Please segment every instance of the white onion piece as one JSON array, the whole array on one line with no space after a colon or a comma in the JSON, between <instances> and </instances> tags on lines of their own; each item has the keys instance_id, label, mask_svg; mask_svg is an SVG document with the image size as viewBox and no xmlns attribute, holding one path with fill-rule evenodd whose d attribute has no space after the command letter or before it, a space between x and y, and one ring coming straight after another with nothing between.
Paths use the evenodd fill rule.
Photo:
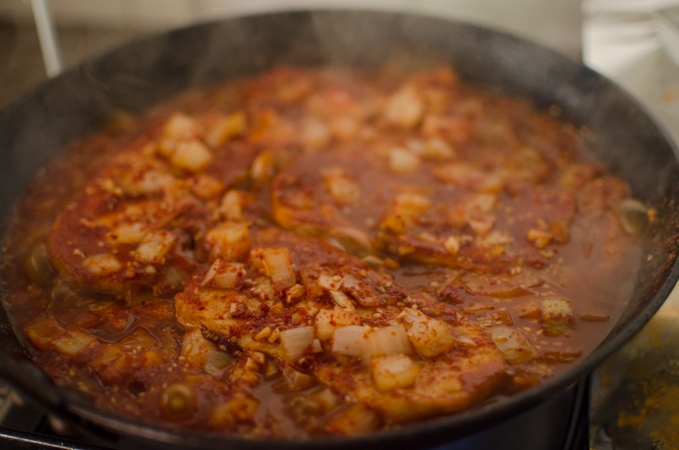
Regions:
<instances>
[{"instance_id":1,"label":"white onion piece","mask_svg":"<svg viewBox=\"0 0 679 450\"><path fill-rule=\"evenodd\" d=\"M292 265L292 262L289 250L286 248L263 248L261 252L263 263L267 274L276 288L288 288L293 286L296 282L295 276Z\"/></svg>"},{"instance_id":2,"label":"white onion piece","mask_svg":"<svg viewBox=\"0 0 679 450\"><path fill-rule=\"evenodd\" d=\"M407 322L410 326L407 330L407 334L410 341L420 355L428 358L432 358L448 351L455 343L455 339L446 324L442 322L410 308L404 308L403 312L398 316Z\"/></svg>"},{"instance_id":3,"label":"white onion piece","mask_svg":"<svg viewBox=\"0 0 679 450\"><path fill-rule=\"evenodd\" d=\"M122 224L115 228L107 237L110 240L117 243L122 243L126 244L137 243L141 241L147 233L147 230L144 224L140 223L125 223L127 224Z\"/></svg>"},{"instance_id":4,"label":"white onion piece","mask_svg":"<svg viewBox=\"0 0 679 450\"><path fill-rule=\"evenodd\" d=\"M245 264L241 263L237 263L225 262L218 258L212 265L205 276L201 285L205 286L212 282L217 287L224 289L234 289L242 280L246 274Z\"/></svg>"},{"instance_id":5,"label":"white onion piece","mask_svg":"<svg viewBox=\"0 0 679 450\"><path fill-rule=\"evenodd\" d=\"M362 357L364 353L365 330L363 326L352 325L336 328L333 334L333 341L332 352L343 355L357 357Z\"/></svg>"},{"instance_id":6,"label":"white onion piece","mask_svg":"<svg viewBox=\"0 0 679 450\"><path fill-rule=\"evenodd\" d=\"M327 190L336 202L342 205L353 205L359 202L360 196L360 189L354 180L349 177L341 170L328 170L323 176L325 189Z\"/></svg>"},{"instance_id":7,"label":"white onion piece","mask_svg":"<svg viewBox=\"0 0 679 450\"><path fill-rule=\"evenodd\" d=\"M179 143L170 158L170 162L176 167L193 172L197 172L206 168L213 158L211 153L207 147L199 140L188 141Z\"/></svg>"},{"instance_id":8,"label":"white onion piece","mask_svg":"<svg viewBox=\"0 0 679 450\"><path fill-rule=\"evenodd\" d=\"M318 279L318 285L323 288L327 290L338 290L342 284L342 278L334 279L335 277L325 274L321 274Z\"/></svg>"},{"instance_id":9,"label":"white onion piece","mask_svg":"<svg viewBox=\"0 0 679 450\"><path fill-rule=\"evenodd\" d=\"M231 220L238 221L242 219L242 196L240 192L232 189L227 192L223 197L220 204L220 210L224 215L227 219Z\"/></svg>"},{"instance_id":10,"label":"white onion piece","mask_svg":"<svg viewBox=\"0 0 679 450\"><path fill-rule=\"evenodd\" d=\"M536 357L536 351L526 336L519 330L504 326L490 327L489 331L496 346L501 352L507 361L511 364L521 364L526 363L532 360Z\"/></svg>"},{"instance_id":11,"label":"white onion piece","mask_svg":"<svg viewBox=\"0 0 679 450\"><path fill-rule=\"evenodd\" d=\"M175 113L166 121L163 127L163 137L171 139L186 139L191 138L199 134L201 128L199 122L195 119L183 113Z\"/></svg>"},{"instance_id":12,"label":"white onion piece","mask_svg":"<svg viewBox=\"0 0 679 450\"><path fill-rule=\"evenodd\" d=\"M371 361L371 375L376 388L381 391L389 391L398 388L406 388L411 386L415 383L419 370L419 366L415 365L408 356L401 354L395 354L376 358Z\"/></svg>"},{"instance_id":13,"label":"white onion piece","mask_svg":"<svg viewBox=\"0 0 679 450\"><path fill-rule=\"evenodd\" d=\"M237 260L249 252L251 243L251 240L248 235L249 233L250 223L244 222L225 222L211 229L207 232L205 240L211 249L211 258L220 258L226 261Z\"/></svg>"},{"instance_id":14,"label":"white onion piece","mask_svg":"<svg viewBox=\"0 0 679 450\"><path fill-rule=\"evenodd\" d=\"M186 334L183 339L182 343L180 356L184 357L187 363L204 371L214 376L219 376L224 370L233 358L227 353L221 350L213 343L204 338L204 337L199 329L194 329Z\"/></svg>"},{"instance_id":15,"label":"white onion piece","mask_svg":"<svg viewBox=\"0 0 679 450\"><path fill-rule=\"evenodd\" d=\"M134 258L138 261L146 263L162 263L169 252L178 240L178 237L174 234L164 230L163 230L147 235L134 253Z\"/></svg>"},{"instance_id":16,"label":"white onion piece","mask_svg":"<svg viewBox=\"0 0 679 450\"><path fill-rule=\"evenodd\" d=\"M441 159L449 159L455 157L455 152L451 146L447 142L440 138L436 137L430 137L424 146L422 153L426 158Z\"/></svg>"},{"instance_id":17,"label":"white onion piece","mask_svg":"<svg viewBox=\"0 0 679 450\"><path fill-rule=\"evenodd\" d=\"M328 242L351 254L360 258L369 255L372 251L372 246L371 241L367 234L357 228L349 227L338 227L330 230L327 235Z\"/></svg>"},{"instance_id":18,"label":"white onion piece","mask_svg":"<svg viewBox=\"0 0 679 450\"><path fill-rule=\"evenodd\" d=\"M638 200L630 198L622 200L617 210L618 218L624 230L628 233L634 235L640 235L648 227L654 212Z\"/></svg>"},{"instance_id":19,"label":"white onion piece","mask_svg":"<svg viewBox=\"0 0 679 450\"><path fill-rule=\"evenodd\" d=\"M347 310L354 310L354 306L351 300L347 295L340 291L329 291L332 297L335 304L340 307Z\"/></svg>"},{"instance_id":20,"label":"white onion piece","mask_svg":"<svg viewBox=\"0 0 679 450\"><path fill-rule=\"evenodd\" d=\"M574 328L575 320L572 305L570 301L562 298L554 298L550 299L545 299L540 301L540 307L542 314L542 324L545 335L550 336L557 336L561 335L568 330Z\"/></svg>"},{"instance_id":21,"label":"white onion piece","mask_svg":"<svg viewBox=\"0 0 679 450\"><path fill-rule=\"evenodd\" d=\"M403 174L416 172L420 166L421 161L419 156L412 152L402 148L395 148L391 150L389 157L389 165L391 170L396 173Z\"/></svg>"},{"instance_id":22,"label":"white onion piece","mask_svg":"<svg viewBox=\"0 0 679 450\"><path fill-rule=\"evenodd\" d=\"M338 327L352 325L361 325L361 318L355 310L347 310L336 305L333 310L321 310L316 314L315 323L316 335L321 340L328 340L333 336L334 330Z\"/></svg>"},{"instance_id":23,"label":"white onion piece","mask_svg":"<svg viewBox=\"0 0 679 450\"><path fill-rule=\"evenodd\" d=\"M119 271L123 267L121 263L114 255L106 253L107 254L100 254L89 256L83 260L83 266L92 274L98 276L105 276Z\"/></svg>"},{"instance_id":24,"label":"white onion piece","mask_svg":"<svg viewBox=\"0 0 679 450\"><path fill-rule=\"evenodd\" d=\"M425 104L421 94L411 85L405 85L388 97L385 107L384 116L388 122L403 128L410 128L415 126L422 118L425 108Z\"/></svg>"},{"instance_id":25,"label":"white onion piece","mask_svg":"<svg viewBox=\"0 0 679 450\"><path fill-rule=\"evenodd\" d=\"M364 348L364 358L369 361L372 357L377 356L400 354L410 354L412 350L405 328L402 324L398 324L380 328L374 328L367 333Z\"/></svg>"},{"instance_id":26,"label":"white onion piece","mask_svg":"<svg viewBox=\"0 0 679 450\"><path fill-rule=\"evenodd\" d=\"M310 326L306 326L304 327L296 328L280 332L281 345L285 354L285 359L289 362L297 362L302 356L307 348L312 345L315 338L314 327Z\"/></svg>"},{"instance_id":27,"label":"white onion piece","mask_svg":"<svg viewBox=\"0 0 679 450\"><path fill-rule=\"evenodd\" d=\"M58 337L51 342L53 349L60 354L72 357L76 356L81 351L97 340L96 335L79 330L67 330L64 334Z\"/></svg>"},{"instance_id":28,"label":"white onion piece","mask_svg":"<svg viewBox=\"0 0 679 450\"><path fill-rule=\"evenodd\" d=\"M432 206L432 202L426 197L422 195L413 193L405 193L398 195L387 211L380 224L380 228L385 231L391 231L397 233L402 233L414 225L421 216Z\"/></svg>"}]
</instances>

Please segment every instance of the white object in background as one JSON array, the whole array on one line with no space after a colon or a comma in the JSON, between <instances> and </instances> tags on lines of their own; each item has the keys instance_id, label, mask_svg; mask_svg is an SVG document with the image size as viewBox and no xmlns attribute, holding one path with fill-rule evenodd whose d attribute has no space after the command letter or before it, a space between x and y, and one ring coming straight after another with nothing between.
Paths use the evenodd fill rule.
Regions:
<instances>
[{"instance_id":1,"label":"white object in background","mask_svg":"<svg viewBox=\"0 0 679 450\"><path fill-rule=\"evenodd\" d=\"M674 6L678 4L677 0L585 0L582 6L584 14L588 16L601 13L612 14L630 14L651 13L657 10Z\"/></svg>"},{"instance_id":2,"label":"white object in background","mask_svg":"<svg viewBox=\"0 0 679 450\"><path fill-rule=\"evenodd\" d=\"M676 65L679 66L679 6L658 11L653 15L658 35L663 44L666 51Z\"/></svg>"},{"instance_id":3,"label":"white object in background","mask_svg":"<svg viewBox=\"0 0 679 450\"><path fill-rule=\"evenodd\" d=\"M31 4L36 25L46 72L49 77L53 77L62 72L62 63L61 54L57 38L48 7L47 0L31 0Z\"/></svg>"},{"instance_id":4,"label":"white object in background","mask_svg":"<svg viewBox=\"0 0 679 450\"><path fill-rule=\"evenodd\" d=\"M587 65L605 75L620 85L641 103L672 138L679 144L679 66L675 65L670 55L678 43L670 37L670 48L665 37L660 35L656 17L663 11L679 8L679 0L586 0L582 7L585 14L583 25L583 49L584 61ZM679 287L673 295L679 297Z\"/></svg>"}]
</instances>

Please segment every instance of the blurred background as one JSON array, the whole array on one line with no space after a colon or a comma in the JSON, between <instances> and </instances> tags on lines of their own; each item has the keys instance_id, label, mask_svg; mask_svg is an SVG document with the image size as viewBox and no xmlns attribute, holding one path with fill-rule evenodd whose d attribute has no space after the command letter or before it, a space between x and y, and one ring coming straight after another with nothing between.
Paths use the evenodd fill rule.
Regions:
<instances>
[{"instance_id":1,"label":"blurred background","mask_svg":"<svg viewBox=\"0 0 679 450\"><path fill-rule=\"evenodd\" d=\"M0 110L47 79L37 30L46 29L39 14L37 26L35 10L49 9L56 31L55 40L60 51L62 67L66 68L126 41L148 34L217 18L275 10L313 8L363 8L397 10L462 20L506 31L540 43L585 63L616 81L645 104L675 138L679 137L679 0L459 0L0 0Z\"/></svg>"},{"instance_id":2,"label":"blurred background","mask_svg":"<svg viewBox=\"0 0 679 450\"><path fill-rule=\"evenodd\" d=\"M579 3L573 0L515 0L511 1L493 0L39 0L0 0L0 73L0 109L45 79L32 5L46 5L51 12L56 27L64 64L67 67L118 44L144 34L161 31L215 18L275 10L310 8L364 8L398 10L465 20L505 30L542 43L577 58L581 53L581 15Z\"/></svg>"}]
</instances>

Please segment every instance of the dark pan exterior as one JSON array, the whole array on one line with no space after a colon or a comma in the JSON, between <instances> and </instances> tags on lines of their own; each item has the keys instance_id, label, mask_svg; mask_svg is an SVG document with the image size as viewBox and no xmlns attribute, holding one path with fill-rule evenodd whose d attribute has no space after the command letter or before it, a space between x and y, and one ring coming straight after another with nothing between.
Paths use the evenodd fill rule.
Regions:
<instances>
[{"instance_id":1,"label":"dark pan exterior","mask_svg":"<svg viewBox=\"0 0 679 450\"><path fill-rule=\"evenodd\" d=\"M576 368L526 392L472 410L396 430L359 437L275 442L277 448L424 448L456 440L505 422L519 413L560 399L612 352L639 330L661 306L679 277L676 264L679 221L675 212L679 205L679 170L672 142L633 100L609 81L571 59L515 37L471 25L411 15L362 11L322 11L280 13L238 18L194 26L131 43L81 65L48 82L0 114L0 237L13 204L38 168L46 164L70 142L96 130L114 108L138 112L191 88L204 88L235 77L255 74L279 63L310 65L328 64L357 67L379 67L389 61L399 60L409 64L437 61L451 64L466 81L503 93L530 98L540 109L555 104L562 108L564 118L589 129L589 146L598 159L630 184L633 196L656 208L660 219L649 231L645 241L645 258L632 297L618 300L629 304L624 314L604 342ZM100 411L76 393L56 387L26 357L14 335L4 309L0 308L0 375L25 394L51 410L107 440L117 441L119 435L156 443L159 448L174 444L187 447L260 449L271 448L272 441L243 440L149 426ZM534 423L527 428L505 426L505 433L523 434L522 442L541 425Z\"/></svg>"}]
</instances>

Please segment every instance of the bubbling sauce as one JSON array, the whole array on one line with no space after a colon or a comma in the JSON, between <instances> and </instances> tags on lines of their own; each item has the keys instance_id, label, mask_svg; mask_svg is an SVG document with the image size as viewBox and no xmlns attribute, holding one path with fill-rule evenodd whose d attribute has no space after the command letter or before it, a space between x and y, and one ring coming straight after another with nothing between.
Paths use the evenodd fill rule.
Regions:
<instances>
[{"instance_id":1,"label":"bubbling sauce","mask_svg":"<svg viewBox=\"0 0 679 450\"><path fill-rule=\"evenodd\" d=\"M406 74L280 67L256 77L178 99L137 118L121 116L114 126L81 142L37 175L18 203L6 241L7 254L3 269L7 292L4 303L17 333L37 362L58 384L80 390L101 408L148 422L253 437L301 437L366 433L465 410L490 399L526 390L574 366L600 343L625 308L642 251L619 217L620 206L630 202L626 185L587 157L577 130L522 101L493 94L461 82L454 71L446 67Z\"/></svg>"}]
</instances>

